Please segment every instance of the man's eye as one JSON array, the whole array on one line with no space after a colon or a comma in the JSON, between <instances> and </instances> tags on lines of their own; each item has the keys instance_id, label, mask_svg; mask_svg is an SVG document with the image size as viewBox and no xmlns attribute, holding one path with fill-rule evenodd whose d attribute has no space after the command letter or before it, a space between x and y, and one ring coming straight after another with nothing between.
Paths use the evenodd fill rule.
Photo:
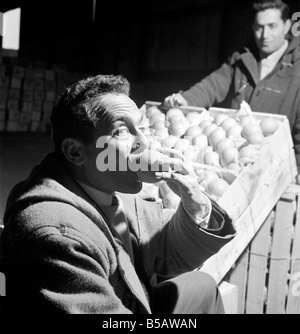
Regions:
<instances>
[{"instance_id":1,"label":"man's eye","mask_svg":"<svg viewBox=\"0 0 300 334\"><path fill-rule=\"evenodd\" d=\"M114 137L127 138L130 132L128 128L127 127L124 127L120 128L114 132Z\"/></svg>"}]
</instances>

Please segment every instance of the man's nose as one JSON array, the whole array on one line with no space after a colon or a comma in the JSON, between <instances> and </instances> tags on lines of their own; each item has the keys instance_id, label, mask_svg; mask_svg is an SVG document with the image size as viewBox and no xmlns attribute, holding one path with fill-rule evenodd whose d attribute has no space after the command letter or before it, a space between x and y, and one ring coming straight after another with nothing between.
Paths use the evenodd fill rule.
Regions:
<instances>
[{"instance_id":1,"label":"man's nose","mask_svg":"<svg viewBox=\"0 0 300 334\"><path fill-rule=\"evenodd\" d=\"M263 38L263 39L267 39L269 36L270 31L268 27L264 27L263 30L262 34Z\"/></svg>"}]
</instances>

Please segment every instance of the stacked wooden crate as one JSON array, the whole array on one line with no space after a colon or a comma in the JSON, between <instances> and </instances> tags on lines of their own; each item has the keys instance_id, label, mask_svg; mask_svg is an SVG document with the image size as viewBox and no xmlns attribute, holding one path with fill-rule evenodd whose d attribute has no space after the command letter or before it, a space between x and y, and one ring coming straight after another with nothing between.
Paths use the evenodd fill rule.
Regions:
<instances>
[{"instance_id":1,"label":"stacked wooden crate","mask_svg":"<svg viewBox=\"0 0 300 334\"><path fill-rule=\"evenodd\" d=\"M280 122L280 126L267 143L262 147L261 152L257 160L253 165L249 166L238 176L229 189L219 201L219 203L229 214L232 218L237 230L237 235L234 240L227 245L216 255L209 259L201 270L207 272L213 276L220 283L255 236L268 216L280 199L282 195L288 187L294 181L297 174L297 170L295 156L289 123L286 116L257 113L253 113L256 119L261 120L266 117L271 117ZM237 111L216 108L211 110L212 113L224 112L233 113Z\"/></svg>"},{"instance_id":2,"label":"stacked wooden crate","mask_svg":"<svg viewBox=\"0 0 300 334\"><path fill-rule=\"evenodd\" d=\"M19 65L7 66L2 65L5 70L2 74L0 82L0 87L1 125L0 130L9 132L44 131L46 126L49 122L49 116L53 106L56 96L56 87L55 72L52 70L46 70L42 68L36 68L20 66Z\"/></svg>"},{"instance_id":3,"label":"stacked wooden crate","mask_svg":"<svg viewBox=\"0 0 300 334\"><path fill-rule=\"evenodd\" d=\"M62 69L57 66L47 66L47 64L41 62L25 65L20 65L17 61L4 63L5 58L0 58L0 131L17 132L38 132L36 131L44 132L49 129L50 121L50 116L54 103L67 85L87 75L85 74L71 73L64 69Z\"/></svg>"},{"instance_id":4,"label":"stacked wooden crate","mask_svg":"<svg viewBox=\"0 0 300 334\"><path fill-rule=\"evenodd\" d=\"M238 307L239 313L244 313L246 307L248 313L256 311L269 313L300 312L300 257L299 248L300 222L299 187L291 186L295 180L297 169L294 149L289 122L286 116L254 112L253 115L256 120L260 121L266 118L274 118L280 125L276 131L267 141L261 149L256 161L241 172L218 202L228 213L232 219L237 231L236 237L216 254L209 259L199 270L206 272L215 278L216 282L221 285L225 282L238 287L239 303ZM209 111L212 117L224 112L229 116L235 117L237 110L212 108ZM276 207L276 216L274 216L274 207ZM148 101L147 106L154 105ZM289 188L288 196L285 191Z\"/></svg>"},{"instance_id":5,"label":"stacked wooden crate","mask_svg":"<svg viewBox=\"0 0 300 334\"><path fill-rule=\"evenodd\" d=\"M227 274L227 280L238 287L238 314L300 314L300 187L296 185L291 185L283 195L262 226L262 227L250 244L237 261L234 268Z\"/></svg>"}]
</instances>

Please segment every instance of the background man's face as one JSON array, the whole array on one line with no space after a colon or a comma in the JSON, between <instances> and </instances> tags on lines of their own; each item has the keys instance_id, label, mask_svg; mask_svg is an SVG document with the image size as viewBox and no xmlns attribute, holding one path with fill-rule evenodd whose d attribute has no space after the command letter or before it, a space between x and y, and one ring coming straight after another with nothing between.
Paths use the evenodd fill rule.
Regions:
<instances>
[{"instance_id":1,"label":"background man's face","mask_svg":"<svg viewBox=\"0 0 300 334\"><path fill-rule=\"evenodd\" d=\"M253 28L255 37L256 43L260 51L264 56L268 56L280 49L284 42L286 36L291 26L290 19L284 22L281 16L281 11L277 9L267 9L267 10L259 12L256 15Z\"/></svg>"}]
</instances>

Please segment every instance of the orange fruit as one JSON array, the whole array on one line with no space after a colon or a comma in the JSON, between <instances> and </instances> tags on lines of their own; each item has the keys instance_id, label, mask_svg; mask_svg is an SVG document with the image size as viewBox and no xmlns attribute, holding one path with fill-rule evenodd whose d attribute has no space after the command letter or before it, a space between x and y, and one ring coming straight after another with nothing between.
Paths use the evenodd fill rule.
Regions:
<instances>
[{"instance_id":1,"label":"orange fruit","mask_svg":"<svg viewBox=\"0 0 300 334\"><path fill-rule=\"evenodd\" d=\"M247 158L251 159L255 159L257 156L258 151L256 150L254 146L250 145L243 147L239 152L239 159Z\"/></svg>"},{"instance_id":2,"label":"orange fruit","mask_svg":"<svg viewBox=\"0 0 300 334\"><path fill-rule=\"evenodd\" d=\"M234 163L230 163L227 167L227 169L238 172L241 172L241 165L240 167L239 163L235 162Z\"/></svg>"},{"instance_id":3,"label":"orange fruit","mask_svg":"<svg viewBox=\"0 0 300 334\"><path fill-rule=\"evenodd\" d=\"M230 187L228 183L224 180L220 178L214 180L208 184L207 190L210 195L215 196L219 198L223 196L224 194L229 188Z\"/></svg>"},{"instance_id":4,"label":"orange fruit","mask_svg":"<svg viewBox=\"0 0 300 334\"><path fill-rule=\"evenodd\" d=\"M161 113L157 113L153 115L149 120L151 124L153 124L158 121L165 122L165 114Z\"/></svg>"},{"instance_id":5,"label":"orange fruit","mask_svg":"<svg viewBox=\"0 0 300 334\"><path fill-rule=\"evenodd\" d=\"M190 139L192 139L198 135L202 134L202 129L198 126L192 126L190 127L189 127L185 133L185 137L190 137Z\"/></svg>"},{"instance_id":6,"label":"orange fruit","mask_svg":"<svg viewBox=\"0 0 300 334\"><path fill-rule=\"evenodd\" d=\"M221 154L221 162L223 166L227 166L238 161L238 157L239 153L237 149L234 147L227 147Z\"/></svg>"},{"instance_id":7,"label":"orange fruit","mask_svg":"<svg viewBox=\"0 0 300 334\"><path fill-rule=\"evenodd\" d=\"M218 127L210 133L209 138L210 145L214 147L219 141L225 138L226 138L226 132L222 127Z\"/></svg>"},{"instance_id":8,"label":"orange fruit","mask_svg":"<svg viewBox=\"0 0 300 334\"><path fill-rule=\"evenodd\" d=\"M219 127L215 124L212 123L208 125L204 128L202 133L205 134L208 138L211 133L213 131Z\"/></svg>"},{"instance_id":9,"label":"orange fruit","mask_svg":"<svg viewBox=\"0 0 300 334\"><path fill-rule=\"evenodd\" d=\"M171 124L169 130L170 134L175 136L180 137L185 133L187 128L185 123L184 123L180 121Z\"/></svg>"},{"instance_id":10,"label":"orange fruit","mask_svg":"<svg viewBox=\"0 0 300 334\"><path fill-rule=\"evenodd\" d=\"M156 121L152 126L153 129L157 130L165 128L165 123L162 121Z\"/></svg>"},{"instance_id":11,"label":"orange fruit","mask_svg":"<svg viewBox=\"0 0 300 334\"><path fill-rule=\"evenodd\" d=\"M234 125L228 129L226 133L228 138L237 138L241 137L241 134L243 129L241 125L237 124Z\"/></svg>"},{"instance_id":12,"label":"orange fruit","mask_svg":"<svg viewBox=\"0 0 300 334\"><path fill-rule=\"evenodd\" d=\"M234 118L230 117L228 117L228 118L224 120L221 124L221 127L226 131L227 131L233 126L237 124L238 124L236 120Z\"/></svg>"},{"instance_id":13,"label":"orange fruit","mask_svg":"<svg viewBox=\"0 0 300 334\"><path fill-rule=\"evenodd\" d=\"M169 135L168 130L167 128L159 128L161 129L157 129L154 134L157 137L162 140L166 139Z\"/></svg>"},{"instance_id":14,"label":"orange fruit","mask_svg":"<svg viewBox=\"0 0 300 334\"><path fill-rule=\"evenodd\" d=\"M199 135L193 138L192 141L192 145L196 146L200 150L201 150L207 147L208 145L208 141L207 136L206 136L203 134L199 134Z\"/></svg>"},{"instance_id":15,"label":"orange fruit","mask_svg":"<svg viewBox=\"0 0 300 334\"><path fill-rule=\"evenodd\" d=\"M192 147L190 147L183 152L184 156L190 161L196 162L198 158L198 152L195 148L191 146Z\"/></svg>"},{"instance_id":16,"label":"orange fruit","mask_svg":"<svg viewBox=\"0 0 300 334\"><path fill-rule=\"evenodd\" d=\"M173 119L184 119L185 117L184 113L179 109L177 108L171 108L173 109L169 109L166 114L166 119L171 122L172 122Z\"/></svg>"},{"instance_id":17,"label":"orange fruit","mask_svg":"<svg viewBox=\"0 0 300 334\"><path fill-rule=\"evenodd\" d=\"M215 151L220 154L227 148L231 148L235 147L234 141L228 138L224 138L217 142L217 144L215 146Z\"/></svg>"},{"instance_id":18,"label":"orange fruit","mask_svg":"<svg viewBox=\"0 0 300 334\"><path fill-rule=\"evenodd\" d=\"M201 125L199 125L201 129L203 129L207 127L208 125L212 124L212 121L210 120L204 120L199 124Z\"/></svg>"},{"instance_id":19,"label":"orange fruit","mask_svg":"<svg viewBox=\"0 0 300 334\"><path fill-rule=\"evenodd\" d=\"M254 132L249 134L247 140L249 144L256 145L262 145L265 139L265 138L262 132Z\"/></svg>"},{"instance_id":20,"label":"orange fruit","mask_svg":"<svg viewBox=\"0 0 300 334\"><path fill-rule=\"evenodd\" d=\"M163 147L170 148L174 147L175 143L178 141L178 137L170 135L168 137L163 140L162 145Z\"/></svg>"},{"instance_id":21,"label":"orange fruit","mask_svg":"<svg viewBox=\"0 0 300 334\"><path fill-rule=\"evenodd\" d=\"M260 125L255 123L250 123L243 127L242 134L242 136L247 139L249 135L255 132L262 132Z\"/></svg>"},{"instance_id":22,"label":"orange fruit","mask_svg":"<svg viewBox=\"0 0 300 334\"><path fill-rule=\"evenodd\" d=\"M279 125L278 121L275 120L270 118L266 118L261 121L260 126L265 137L266 136L270 136L274 134L277 129L278 129Z\"/></svg>"},{"instance_id":23,"label":"orange fruit","mask_svg":"<svg viewBox=\"0 0 300 334\"><path fill-rule=\"evenodd\" d=\"M220 164L220 157L218 153L214 151L210 152L209 152L204 155L204 163L208 165L215 166L219 166Z\"/></svg>"},{"instance_id":24,"label":"orange fruit","mask_svg":"<svg viewBox=\"0 0 300 334\"><path fill-rule=\"evenodd\" d=\"M202 114L196 111L192 111L194 112L189 112L186 117L186 120L190 123L188 124L195 125L199 125L201 123L202 119Z\"/></svg>"},{"instance_id":25,"label":"orange fruit","mask_svg":"<svg viewBox=\"0 0 300 334\"><path fill-rule=\"evenodd\" d=\"M254 123L254 117L251 115L243 115L245 116L241 116L239 122L239 124L243 127L250 123Z\"/></svg>"},{"instance_id":26,"label":"orange fruit","mask_svg":"<svg viewBox=\"0 0 300 334\"><path fill-rule=\"evenodd\" d=\"M160 114L163 112L159 109L157 108L159 107L153 106L149 108L148 109L146 112L147 119L148 118L150 119L152 117L156 114Z\"/></svg>"},{"instance_id":27,"label":"orange fruit","mask_svg":"<svg viewBox=\"0 0 300 334\"><path fill-rule=\"evenodd\" d=\"M219 113L221 114L216 115L214 119L214 123L218 126L220 126L224 120L229 118L229 116L228 115L224 113Z\"/></svg>"},{"instance_id":28,"label":"orange fruit","mask_svg":"<svg viewBox=\"0 0 300 334\"><path fill-rule=\"evenodd\" d=\"M175 142L174 149L181 151L182 153L187 150L190 146L190 141L188 139L183 138L179 139L176 143Z\"/></svg>"}]
</instances>

